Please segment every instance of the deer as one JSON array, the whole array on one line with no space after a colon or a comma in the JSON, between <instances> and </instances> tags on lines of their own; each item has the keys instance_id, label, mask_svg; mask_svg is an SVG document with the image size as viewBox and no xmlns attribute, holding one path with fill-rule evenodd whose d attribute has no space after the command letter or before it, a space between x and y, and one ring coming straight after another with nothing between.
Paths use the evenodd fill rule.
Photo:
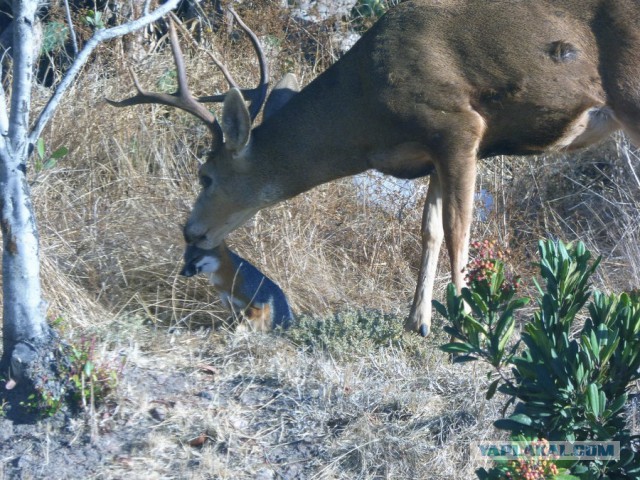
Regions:
<instances>
[{"instance_id":1,"label":"deer","mask_svg":"<svg viewBox=\"0 0 640 480\"><path fill-rule=\"evenodd\" d=\"M200 273L208 274L210 282L218 292L223 303L231 312L236 319L245 320L253 331L267 332L277 328L288 329L293 321L293 316L288 300L281 288L248 261L229 249L224 241L213 249L204 250L192 245L186 247L184 255L184 266L180 274L186 277L190 277Z\"/></svg>"},{"instance_id":2,"label":"deer","mask_svg":"<svg viewBox=\"0 0 640 480\"><path fill-rule=\"evenodd\" d=\"M449 257L452 284L459 290L465 286L463 268L467 264L478 161L500 155L527 155L579 149L597 143L619 129L626 133L633 144L640 147L640 3L636 0L407 0L388 10L349 51L301 90L289 75L276 85L265 105L268 84L262 64L258 87L243 90L233 85L225 95L195 98L189 93L182 65L179 90L173 95L150 94L138 88L138 94L117 104L123 106L156 101L192 112L208 125L213 137L211 153L199 169L200 191L182 232L187 245L205 249L215 248L232 232L261 210L327 182L373 169L405 180L430 176L423 214L421 259L413 303L404 327L427 337L431 329L431 306L438 259L443 240ZM223 102L221 121L202 106L203 101ZM264 103L263 122L252 125ZM265 61L254 42L261 64ZM182 60L176 58L179 72Z\"/></svg>"}]
</instances>

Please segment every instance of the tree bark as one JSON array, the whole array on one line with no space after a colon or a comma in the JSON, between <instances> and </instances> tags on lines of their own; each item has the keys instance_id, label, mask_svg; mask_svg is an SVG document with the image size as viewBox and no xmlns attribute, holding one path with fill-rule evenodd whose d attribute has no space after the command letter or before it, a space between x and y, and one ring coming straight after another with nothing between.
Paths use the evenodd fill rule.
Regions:
<instances>
[{"instance_id":1,"label":"tree bark","mask_svg":"<svg viewBox=\"0 0 640 480\"><path fill-rule=\"evenodd\" d=\"M0 144L0 224L3 240L2 273L3 277L3 352L0 364L3 373L20 380L27 376L25 369L36 357L39 350L48 345L54 336L46 321L45 305L41 297L39 251L37 229L26 176L29 147L28 141L30 104L33 75L34 54L33 50L35 17L38 0L13 0L14 17L13 40L13 80L8 131L3 131L3 140Z\"/></svg>"},{"instance_id":2,"label":"tree bark","mask_svg":"<svg viewBox=\"0 0 640 480\"><path fill-rule=\"evenodd\" d=\"M10 367L10 376L20 381L29 376L27 370L29 365L38 355L40 349L47 348L54 336L46 321L46 305L41 296L37 227L30 198L30 194L23 163L17 162L15 158L8 158L2 155L0 169L0 223L3 239L2 273L3 277L3 354L0 363L3 373Z\"/></svg>"}]
</instances>

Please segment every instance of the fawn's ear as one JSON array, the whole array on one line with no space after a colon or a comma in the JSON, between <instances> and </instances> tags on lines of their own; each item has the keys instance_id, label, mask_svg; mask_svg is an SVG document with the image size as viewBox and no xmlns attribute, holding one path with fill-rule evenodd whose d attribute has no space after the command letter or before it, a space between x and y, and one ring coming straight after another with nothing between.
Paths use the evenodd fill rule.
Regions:
<instances>
[{"instance_id":1,"label":"fawn's ear","mask_svg":"<svg viewBox=\"0 0 640 480\"><path fill-rule=\"evenodd\" d=\"M238 153L248 144L251 130L251 119L243 97L241 93L238 89L234 88L227 93L224 103L221 127L223 132L226 148L233 153Z\"/></svg>"},{"instance_id":2,"label":"fawn's ear","mask_svg":"<svg viewBox=\"0 0 640 480\"><path fill-rule=\"evenodd\" d=\"M263 121L268 119L279 110L294 96L299 92L300 88L296 77L291 73L287 73L283 77L276 85L266 101L263 113Z\"/></svg>"}]
</instances>

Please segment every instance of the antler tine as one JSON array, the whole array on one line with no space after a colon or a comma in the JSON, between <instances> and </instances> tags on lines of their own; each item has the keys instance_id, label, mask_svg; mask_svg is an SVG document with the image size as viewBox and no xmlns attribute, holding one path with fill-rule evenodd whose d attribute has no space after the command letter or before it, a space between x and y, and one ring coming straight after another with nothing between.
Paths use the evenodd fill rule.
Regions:
<instances>
[{"instance_id":1,"label":"antler tine","mask_svg":"<svg viewBox=\"0 0 640 480\"><path fill-rule=\"evenodd\" d=\"M222 138L222 133L220 125L213 114L193 97L188 87L184 57L180 48L175 27L171 19L169 22L169 29L170 43L177 72L178 89L173 94L169 94L156 92L149 92L142 89L133 69L129 68L132 76L135 87L138 93L133 96L120 101L106 100L110 105L117 107L122 107L143 104L161 104L178 108L192 114L205 123L212 133L216 142L221 142Z\"/></svg>"},{"instance_id":2,"label":"antler tine","mask_svg":"<svg viewBox=\"0 0 640 480\"><path fill-rule=\"evenodd\" d=\"M250 107L250 117L252 121L256 118L262 107L265 101L269 82L269 75L267 62L264 52L256 35L244 22L233 8L229 7L230 12L238 23L249 37L258 57L260 70L260 80L258 85L255 89L245 92L245 98L249 97L251 102Z\"/></svg>"},{"instance_id":3,"label":"antler tine","mask_svg":"<svg viewBox=\"0 0 640 480\"><path fill-rule=\"evenodd\" d=\"M258 57L260 70L260 79L257 87L248 89L240 89L244 99L250 101L250 117L253 122L261 110L265 101L269 83L269 75L268 66L264 52L256 35L244 22L234 9L230 7L228 9L234 18L249 37ZM206 52L223 74L231 88L239 88L227 69L214 55L207 51ZM226 94L218 94L216 95L197 97L199 102L223 102Z\"/></svg>"},{"instance_id":4,"label":"antler tine","mask_svg":"<svg viewBox=\"0 0 640 480\"><path fill-rule=\"evenodd\" d=\"M170 12L170 17L178 26L184 35L189 38L193 46L201 50L210 57L215 64L221 71L231 88L239 88L231 74L221 61L218 60L217 57L208 50L202 48L187 29L184 26L182 22L174 12ZM221 102L224 98L224 94L203 97L199 97L197 101L202 101L201 98L209 99L214 98L217 100L209 100L209 102Z\"/></svg>"}]
</instances>

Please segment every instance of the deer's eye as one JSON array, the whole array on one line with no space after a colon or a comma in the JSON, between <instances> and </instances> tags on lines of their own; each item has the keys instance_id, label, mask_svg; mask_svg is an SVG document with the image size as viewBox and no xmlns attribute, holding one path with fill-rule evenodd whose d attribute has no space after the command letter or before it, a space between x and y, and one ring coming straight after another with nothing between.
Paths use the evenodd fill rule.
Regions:
<instances>
[{"instance_id":1,"label":"deer's eye","mask_svg":"<svg viewBox=\"0 0 640 480\"><path fill-rule=\"evenodd\" d=\"M201 186L205 189L209 188L212 184L213 182L212 178L206 175L202 175L199 177Z\"/></svg>"}]
</instances>

